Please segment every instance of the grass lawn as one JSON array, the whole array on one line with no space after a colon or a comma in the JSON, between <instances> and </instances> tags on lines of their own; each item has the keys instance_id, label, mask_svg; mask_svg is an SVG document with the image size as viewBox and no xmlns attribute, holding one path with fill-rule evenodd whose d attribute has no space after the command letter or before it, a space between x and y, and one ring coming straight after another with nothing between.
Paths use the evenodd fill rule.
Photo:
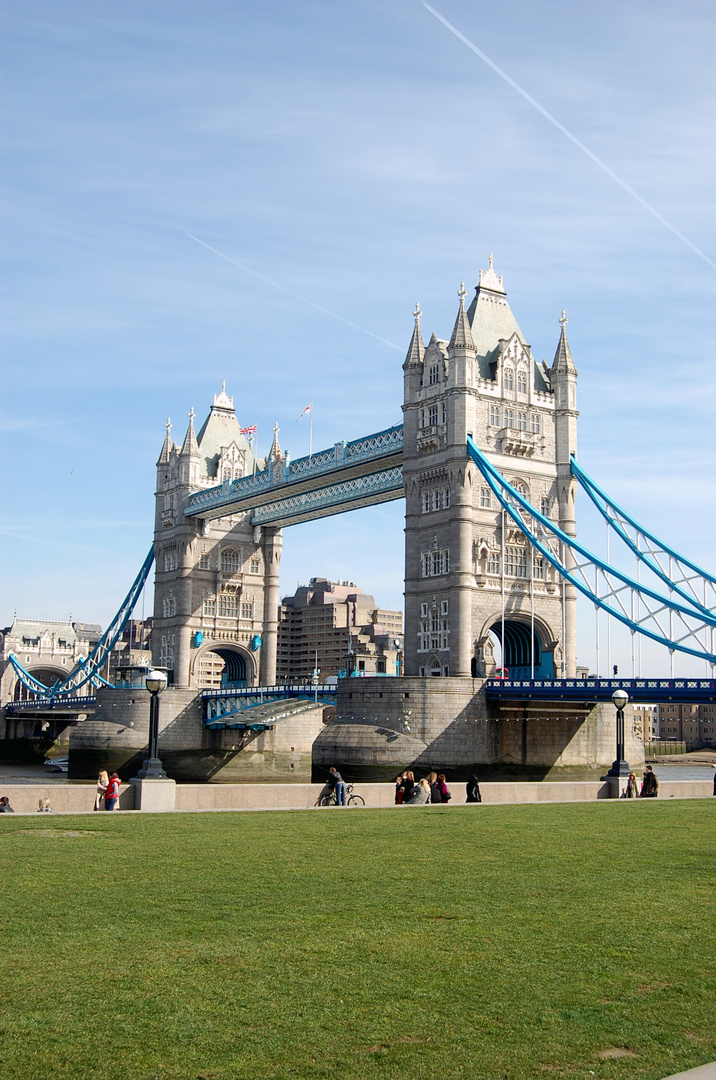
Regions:
<instances>
[{"instance_id":1,"label":"grass lawn","mask_svg":"<svg viewBox=\"0 0 716 1080\"><path fill-rule=\"evenodd\" d=\"M534 1080L643 1078L653 1080L716 1059L715 800L603 804L208 814L0 818L2 961L0 984L0 1076L5 1080L114 1080L122 1077L200 1080L265 1080L295 1078Z\"/></svg>"}]
</instances>

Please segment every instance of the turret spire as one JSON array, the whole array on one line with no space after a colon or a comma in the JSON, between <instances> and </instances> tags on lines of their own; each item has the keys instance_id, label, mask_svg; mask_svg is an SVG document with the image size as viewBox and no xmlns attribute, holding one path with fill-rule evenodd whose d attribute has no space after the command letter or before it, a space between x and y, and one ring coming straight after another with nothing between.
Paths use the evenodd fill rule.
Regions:
<instances>
[{"instance_id":1,"label":"turret spire","mask_svg":"<svg viewBox=\"0 0 716 1080\"><path fill-rule=\"evenodd\" d=\"M169 418L167 418L166 425L166 434L157 464L158 466L168 464L172 447L171 432L171 422Z\"/></svg>"},{"instance_id":2,"label":"turret spire","mask_svg":"<svg viewBox=\"0 0 716 1080\"><path fill-rule=\"evenodd\" d=\"M460 300L459 310L450 341L449 348L466 348L475 349L470 326L465 307L465 302L466 291L464 282L462 282L458 293Z\"/></svg>"},{"instance_id":3,"label":"turret spire","mask_svg":"<svg viewBox=\"0 0 716 1080\"><path fill-rule=\"evenodd\" d=\"M279 427L276 421L273 428L273 440L268 457L271 462L274 462L282 458L282 453L278 439Z\"/></svg>"},{"instance_id":4,"label":"turret spire","mask_svg":"<svg viewBox=\"0 0 716 1080\"><path fill-rule=\"evenodd\" d=\"M190 456L195 457L199 457L199 450L193 424L195 412L192 406L189 412L189 424L182 447L180 452L182 457Z\"/></svg>"},{"instance_id":5,"label":"turret spire","mask_svg":"<svg viewBox=\"0 0 716 1080\"><path fill-rule=\"evenodd\" d=\"M559 340L552 367L552 371L558 374L577 374L574 364L566 333L567 316L563 309L559 322L561 327Z\"/></svg>"},{"instance_id":6,"label":"turret spire","mask_svg":"<svg viewBox=\"0 0 716 1080\"><path fill-rule=\"evenodd\" d=\"M415 319L415 324L409 348L405 359L404 366L421 364L424 358L425 348L420 325L421 312L419 303L416 302L415 308L412 314Z\"/></svg>"}]
</instances>

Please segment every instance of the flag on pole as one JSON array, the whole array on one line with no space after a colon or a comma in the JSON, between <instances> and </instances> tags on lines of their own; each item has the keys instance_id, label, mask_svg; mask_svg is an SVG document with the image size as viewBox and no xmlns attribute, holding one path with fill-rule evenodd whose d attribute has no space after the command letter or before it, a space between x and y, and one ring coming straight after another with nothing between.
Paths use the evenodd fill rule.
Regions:
<instances>
[{"instance_id":1,"label":"flag on pole","mask_svg":"<svg viewBox=\"0 0 716 1080\"><path fill-rule=\"evenodd\" d=\"M253 425L244 428L240 428L240 434L255 434L257 431L257 425Z\"/></svg>"},{"instance_id":2,"label":"flag on pole","mask_svg":"<svg viewBox=\"0 0 716 1080\"><path fill-rule=\"evenodd\" d=\"M312 410L312 401L303 411L300 415L296 420L297 423L301 418Z\"/></svg>"}]
</instances>

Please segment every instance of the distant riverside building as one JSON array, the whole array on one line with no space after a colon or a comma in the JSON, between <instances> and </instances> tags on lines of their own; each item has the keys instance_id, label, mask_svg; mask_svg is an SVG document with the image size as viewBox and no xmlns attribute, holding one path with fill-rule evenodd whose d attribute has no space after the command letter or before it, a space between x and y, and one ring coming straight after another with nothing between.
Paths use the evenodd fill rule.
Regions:
<instances>
[{"instance_id":1,"label":"distant riverside building","mask_svg":"<svg viewBox=\"0 0 716 1080\"><path fill-rule=\"evenodd\" d=\"M341 672L352 674L399 674L399 665L402 654L402 612L379 608L373 596L366 594L354 583L347 581L333 581L323 578L312 578L308 586L299 586L294 594L283 598L279 614L277 657L277 677L280 682L301 682L310 680L315 667L320 668L320 679L337 676Z\"/></svg>"},{"instance_id":2,"label":"distant riverside building","mask_svg":"<svg viewBox=\"0 0 716 1080\"><path fill-rule=\"evenodd\" d=\"M670 704L655 706L657 731L660 739L682 741L688 744L703 744L716 746L716 707L712 705Z\"/></svg>"},{"instance_id":3,"label":"distant riverside building","mask_svg":"<svg viewBox=\"0 0 716 1080\"><path fill-rule=\"evenodd\" d=\"M632 705L633 711L633 719L634 725L643 741L648 743L657 735L656 724L656 720L657 706L650 704L643 704L635 703Z\"/></svg>"},{"instance_id":4,"label":"distant riverside building","mask_svg":"<svg viewBox=\"0 0 716 1080\"><path fill-rule=\"evenodd\" d=\"M28 700L34 699L37 695L27 689L19 680L8 658L12 652L20 663L35 678L48 686L65 679L81 659L85 658L101 636L102 630L100 625L70 621L64 622L44 620L20 619L15 616L12 625L0 631L0 695L2 702ZM88 693L86 689L79 689L78 694Z\"/></svg>"}]
</instances>

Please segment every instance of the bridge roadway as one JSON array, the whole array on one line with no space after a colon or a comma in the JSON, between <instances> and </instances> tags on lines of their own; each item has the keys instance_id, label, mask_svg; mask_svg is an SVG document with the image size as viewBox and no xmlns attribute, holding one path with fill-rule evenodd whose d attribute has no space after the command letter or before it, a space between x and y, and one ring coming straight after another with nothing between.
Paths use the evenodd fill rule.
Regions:
<instances>
[{"instance_id":1,"label":"bridge roadway","mask_svg":"<svg viewBox=\"0 0 716 1080\"><path fill-rule=\"evenodd\" d=\"M287 457L258 473L196 492L190 496L185 516L211 519L252 510L252 524L283 527L403 497L402 463L403 459L403 426L397 426L348 442L339 442L329 449L292 461Z\"/></svg>"},{"instance_id":2,"label":"bridge roadway","mask_svg":"<svg viewBox=\"0 0 716 1080\"><path fill-rule=\"evenodd\" d=\"M587 702L610 701L615 690L624 690L629 696L629 701L648 704L665 702L690 703L697 704L716 701L716 680L680 678L669 679L639 678L632 679L606 678L550 680L518 680L486 679L485 690L488 700L534 700Z\"/></svg>"}]
</instances>

